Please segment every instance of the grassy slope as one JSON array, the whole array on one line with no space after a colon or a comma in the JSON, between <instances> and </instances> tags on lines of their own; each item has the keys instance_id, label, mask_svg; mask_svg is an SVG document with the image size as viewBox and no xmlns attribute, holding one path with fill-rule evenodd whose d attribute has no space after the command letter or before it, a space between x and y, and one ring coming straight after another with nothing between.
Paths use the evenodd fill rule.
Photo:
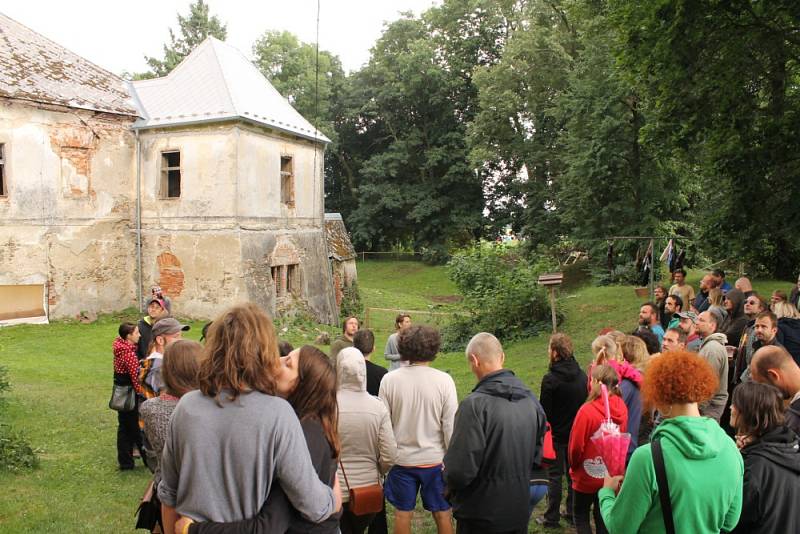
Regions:
<instances>
[{"instance_id":1,"label":"grassy slope","mask_svg":"<svg viewBox=\"0 0 800 534\"><path fill-rule=\"evenodd\" d=\"M0 329L0 363L9 367L14 388L4 400L9 422L27 435L34 446L41 449L41 469L20 474L0 473L0 533L36 532L41 533L117 532L132 530L134 510L150 476L142 466L131 472L121 473L116 470L115 447L116 416L106 408L111 384L111 344L118 324L123 317L103 317L95 324L57 323L46 326L23 326ZM365 303L369 306L390 308L454 310L458 305L435 306L430 297L453 295L455 290L442 267L433 268L410 262L359 262L359 278ZM573 336L579 359L588 362L588 346L597 330L608 325L628 330L634 327L639 302L629 287L584 288L575 296L561 296L567 316L563 329ZM507 346L508 365L537 392L547 365L545 336ZM461 354L442 354L435 366L452 373L461 398L468 393L474 383ZM383 317L376 314L374 324L379 354L391 329L391 313ZM307 342L313 335L307 330L281 334L296 344ZM416 522L415 532L431 532L431 522L421 513ZM788 288L790 283L757 283L757 288L768 292L777 287ZM195 322L187 337L198 339L200 324ZM383 363L378 355L374 361Z\"/></svg>"}]
</instances>

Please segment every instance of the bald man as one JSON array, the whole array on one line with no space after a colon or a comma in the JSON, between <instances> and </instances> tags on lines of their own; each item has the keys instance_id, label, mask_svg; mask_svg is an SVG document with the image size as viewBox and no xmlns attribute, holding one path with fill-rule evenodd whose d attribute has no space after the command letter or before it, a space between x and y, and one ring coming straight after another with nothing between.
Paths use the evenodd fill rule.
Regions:
<instances>
[{"instance_id":1,"label":"bald man","mask_svg":"<svg viewBox=\"0 0 800 534\"><path fill-rule=\"evenodd\" d=\"M444 460L446 481L457 524L457 534L527 533L532 502L543 497L547 489L547 480L540 466L545 425L545 414L535 395L509 370L503 368L505 356L500 342L490 333L479 333L472 338L466 349L467 362L478 381L471 394L462 401L456 414L453 434Z\"/></svg>"},{"instance_id":2,"label":"bald man","mask_svg":"<svg viewBox=\"0 0 800 534\"><path fill-rule=\"evenodd\" d=\"M754 292L751 282L748 277L739 277L735 282L734 287L744 293L745 297L751 296Z\"/></svg>"},{"instance_id":3,"label":"bald man","mask_svg":"<svg viewBox=\"0 0 800 534\"><path fill-rule=\"evenodd\" d=\"M786 349L780 346L769 345L758 349L754 354L750 366L751 380L762 383L770 384L778 388L789 403L785 414L785 424L800 435L800 368Z\"/></svg>"}]
</instances>

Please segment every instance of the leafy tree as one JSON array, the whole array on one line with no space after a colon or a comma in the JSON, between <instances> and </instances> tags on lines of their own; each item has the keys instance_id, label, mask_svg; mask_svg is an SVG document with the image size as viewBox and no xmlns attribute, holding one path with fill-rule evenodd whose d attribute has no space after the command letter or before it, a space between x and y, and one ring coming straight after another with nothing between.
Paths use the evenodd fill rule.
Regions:
<instances>
[{"instance_id":1,"label":"leafy tree","mask_svg":"<svg viewBox=\"0 0 800 534\"><path fill-rule=\"evenodd\" d=\"M703 240L716 256L750 260L755 266L788 277L800 262L800 223L794 212L800 193L800 51L797 3L790 0L717 2L712 0L638 3L611 0L611 20L621 39L617 54L621 64L647 100L653 118L643 130L643 136L675 152L694 173L703 194L693 208Z\"/></svg>"},{"instance_id":2,"label":"leafy tree","mask_svg":"<svg viewBox=\"0 0 800 534\"><path fill-rule=\"evenodd\" d=\"M358 247L387 248L399 244L421 247L444 247L450 242L458 242L473 238L481 223L482 197L479 179L468 163L464 125L454 111L453 98L462 83L456 74L444 68L437 60L437 49L431 38L431 28L425 21L406 16L388 26L374 47L370 63L354 76L353 85L360 107L347 126L355 129L362 153L355 156L358 177L357 206L349 215L348 225Z\"/></svg>"},{"instance_id":3,"label":"leafy tree","mask_svg":"<svg viewBox=\"0 0 800 534\"><path fill-rule=\"evenodd\" d=\"M611 235L653 235L664 220L672 214L674 206L671 178L667 165L661 165L650 147L643 144L640 137L647 120L640 96L618 68L613 55L613 37L602 13L595 12L577 23L581 26L579 43L580 51L567 78L568 87L553 106L565 127L562 138L564 170L562 174L557 203L561 225L570 229L570 235L580 243L582 238L594 240Z\"/></svg>"},{"instance_id":4,"label":"leafy tree","mask_svg":"<svg viewBox=\"0 0 800 534\"><path fill-rule=\"evenodd\" d=\"M289 32L267 31L253 45L254 62L280 93L305 117L310 121L317 120L321 123L317 127L329 137L336 135L332 124L331 107L344 80L344 72L339 57L325 50L319 50L319 64L317 70L317 51L314 44L302 42Z\"/></svg>"},{"instance_id":5,"label":"leafy tree","mask_svg":"<svg viewBox=\"0 0 800 534\"><path fill-rule=\"evenodd\" d=\"M221 22L216 16L210 16L209 7L203 0L197 0L197 2L190 5L188 16L177 15L179 27L179 37L171 28L169 32L171 41L163 46L164 58L160 59L153 57L145 57L151 71L134 75L134 79L144 79L165 76L170 72L198 45L210 35L220 40L225 40L227 35L226 25Z\"/></svg>"},{"instance_id":6,"label":"leafy tree","mask_svg":"<svg viewBox=\"0 0 800 534\"><path fill-rule=\"evenodd\" d=\"M481 170L493 232L509 223L516 231L523 230L534 243L550 243L558 238L557 192L563 168L561 140L564 128L563 120L552 112L557 99L567 87L574 52L573 31L564 13L545 2L523 3L524 8L513 13L513 18L506 25L505 44L497 61L476 68L474 79L479 92L479 108L469 130L472 164Z\"/></svg>"}]
</instances>

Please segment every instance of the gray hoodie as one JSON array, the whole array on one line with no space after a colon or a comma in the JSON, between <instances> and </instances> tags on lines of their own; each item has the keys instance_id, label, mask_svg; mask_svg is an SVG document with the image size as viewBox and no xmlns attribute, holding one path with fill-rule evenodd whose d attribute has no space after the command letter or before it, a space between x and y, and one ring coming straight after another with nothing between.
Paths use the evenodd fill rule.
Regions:
<instances>
[{"instance_id":1,"label":"gray hoodie","mask_svg":"<svg viewBox=\"0 0 800 534\"><path fill-rule=\"evenodd\" d=\"M728 396L728 371L729 367L727 353L725 346L727 342L727 338L725 334L716 332L703 339L699 352L700 355L708 361L719 380L719 386L716 392L710 400L699 405L701 415L713 418L719 423L724 410Z\"/></svg>"}]
</instances>

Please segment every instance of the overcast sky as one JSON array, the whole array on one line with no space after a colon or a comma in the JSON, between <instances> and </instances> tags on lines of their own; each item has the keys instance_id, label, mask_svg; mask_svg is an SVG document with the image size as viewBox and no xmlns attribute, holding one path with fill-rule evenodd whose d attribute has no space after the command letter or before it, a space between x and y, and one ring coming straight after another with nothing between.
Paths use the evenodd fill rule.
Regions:
<instances>
[{"instance_id":1,"label":"overcast sky","mask_svg":"<svg viewBox=\"0 0 800 534\"><path fill-rule=\"evenodd\" d=\"M45 0L0 0L0 12L114 73L147 71L144 55L162 58L162 46L168 39L168 28L177 28L177 13L185 15L192 0L75 0L67 1ZM418 14L435 4L440 0L320 0L320 47L339 56L346 70L356 70L369 60L369 50L381 33L384 22L397 19L401 11L411 11ZM207 0L211 13L227 24L227 41L252 58L251 46L263 32L269 30L288 30L307 42L315 42L317 0Z\"/></svg>"}]
</instances>

